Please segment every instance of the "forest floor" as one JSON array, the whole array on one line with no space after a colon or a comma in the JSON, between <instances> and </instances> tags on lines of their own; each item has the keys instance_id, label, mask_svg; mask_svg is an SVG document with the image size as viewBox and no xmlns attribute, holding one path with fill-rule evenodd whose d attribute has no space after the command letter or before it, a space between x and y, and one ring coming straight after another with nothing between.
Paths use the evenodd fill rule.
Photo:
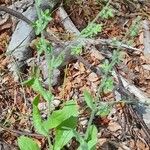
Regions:
<instances>
[{"instance_id":1,"label":"forest floor","mask_svg":"<svg viewBox=\"0 0 150 150\"><path fill-rule=\"evenodd\" d=\"M126 49L121 49L121 53L123 56L121 61L117 66L117 72L131 84L144 93L150 99L150 50L146 55L144 52L145 44L144 46L145 32L143 28L143 20L150 21L150 2L146 1L140 1L121 0L123 1L114 0L110 5L115 11L113 17L108 19L98 19L96 23L103 23L103 28L102 32L96 35L96 38L107 39L117 39L124 42L127 45L132 44L130 45L138 50ZM15 81L9 69L10 58L6 54L7 49L16 24L14 20L10 16L4 15L3 20L0 20L0 149L17 149L17 137L24 135L31 136L43 150L47 148L47 141L34 131L32 123L32 99L36 94L31 88L24 86L19 81ZM105 116L95 116L93 123L98 128L98 138L97 149L108 150L150 150L150 133L149 129L150 125L150 119L145 121L142 117L138 118L136 115L136 110L132 109L129 105L124 102L121 102L114 105L110 113ZM86 68L85 64L77 60L69 62L65 67L61 69L61 81L53 87L52 91L56 99L63 103L62 100L67 101L71 99L75 99L79 105L80 111L80 119L89 119L89 111L82 102L84 89L88 90L93 96L97 94L97 88L102 78L94 72ZM76 27L80 31L86 27L96 16L103 7L105 3L103 1L89 0L76 0L74 1L66 1L61 4ZM102 64L107 57L105 50L109 53L111 53L116 49L108 44L107 46L102 47L98 45L88 47L88 49L83 52L82 57L90 63L94 67ZM63 41L68 41L74 39L74 35L65 31L61 21L57 12L58 5L52 13L53 20L49 24L48 28ZM115 99L116 99L114 91L101 93L101 99L105 102L109 103ZM131 37L125 34L131 29L134 22L138 23L137 24L136 36ZM86 125L85 121L78 123L78 130L83 132ZM69 150L77 149L77 142L73 141L68 147ZM47 104L43 100L40 104L43 117L46 111L43 107ZM0 4L6 6L13 4L8 0L3 0ZM27 72L20 75L24 77L24 76L31 73L31 68L27 68ZM104 49L97 52L94 48L99 49ZM36 52L33 52L33 57L36 56ZM149 27L149 31L145 31L150 33L150 24ZM135 98L139 96L134 94ZM114 82L118 82L116 78Z\"/></svg>"}]
</instances>

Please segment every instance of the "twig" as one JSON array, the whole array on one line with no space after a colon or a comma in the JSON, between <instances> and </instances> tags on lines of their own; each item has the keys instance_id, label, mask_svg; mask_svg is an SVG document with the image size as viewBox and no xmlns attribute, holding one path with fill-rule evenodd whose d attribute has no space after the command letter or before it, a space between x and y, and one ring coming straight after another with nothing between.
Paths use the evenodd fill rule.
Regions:
<instances>
[{"instance_id":1,"label":"twig","mask_svg":"<svg viewBox=\"0 0 150 150\"><path fill-rule=\"evenodd\" d=\"M39 134L34 134L29 132L25 132L14 130L11 129L4 126L5 125L0 124L0 127L4 130L10 133L14 133L18 135L16 136L20 135L24 135L38 138L43 138L43 136Z\"/></svg>"},{"instance_id":2,"label":"twig","mask_svg":"<svg viewBox=\"0 0 150 150\"><path fill-rule=\"evenodd\" d=\"M136 110L135 111L132 105L133 104L128 104L128 108L130 112L131 116L135 116L133 117L135 121L141 125L144 132L147 137L147 139L146 139L149 145L150 141L150 130L147 126L143 120L139 115ZM120 74L119 76L117 71L116 73L119 81L119 86L118 90L119 92L122 96L123 97L125 96L126 98L130 100L130 101L134 99L134 100L138 102L138 101L134 95L129 92L129 91L124 88L124 85L121 79Z\"/></svg>"},{"instance_id":3,"label":"twig","mask_svg":"<svg viewBox=\"0 0 150 150\"><path fill-rule=\"evenodd\" d=\"M19 19L24 21L28 24L32 24L32 21L30 20L21 13L9 8L5 6L0 6L0 11L3 11L13 16L14 16Z\"/></svg>"}]
</instances>

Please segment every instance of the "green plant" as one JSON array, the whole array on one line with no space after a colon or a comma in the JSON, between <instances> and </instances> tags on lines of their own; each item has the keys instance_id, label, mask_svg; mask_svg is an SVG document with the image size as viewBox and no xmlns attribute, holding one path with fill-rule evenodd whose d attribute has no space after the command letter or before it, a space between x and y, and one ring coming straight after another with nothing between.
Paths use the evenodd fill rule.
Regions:
<instances>
[{"instance_id":1,"label":"green plant","mask_svg":"<svg viewBox=\"0 0 150 150\"><path fill-rule=\"evenodd\" d=\"M31 150L40 150L40 149L37 143L32 139L24 136L20 136L18 139L18 144L20 149L23 150L28 150L26 149Z\"/></svg>"},{"instance_id":2,"label":"green plant","mask_svg":"<svg viewBox=\"0 0 150 150\"><path fill-rule=\"evenodd\" d=\"M115 10L108 6L106 7L104 7L100 13L99 16L103 19L108 19L114 17Z\"/></svg>"},{"instance_id":3,"label":"green plant","mask_svg":"<svg viewBox=\"0 0 150 150\"><path fill-rule=\"evenodd\" d=\"M102 30L102 24L90 23L86 28L81 31L81 37L87 38L88 37L92 37L98 34L98 32L101 32Z\"/></svg>"},{"instance_id":4,"label":"green plant","mask_svg":"<svg viewBox=\"0 0 150 150\"><path fill-rule=\"evenodd\" d=\"M72 55L78 55L82 53L82 45L78 44L80 45L78 45L74 47L72 47L71 52Z\"/></svg>"},{"instance_id":5,"label":"green plant","mask_svg":"<svg viewBox=\"0 0 150 150\"><path fill-rule=\"evenodd\" d=\"M74 101L70 101L65 103L63 109L61 110L55 111L51 113L50 109L50 105L51 101L55 98L51 91L51 87L50 86L48 91L44 88L43 88L40 77L40 71L38 67L33 68L33 73L31 77L26 81L23 83L31 87L38 95L34 98L33 103L33 114L32 112L33 119L33 123L36 131L41 134L45 137L47 138L49 145L49 149L53 149L54 150L60 149L71 139L73 135L72 135L70 130L63 130L62 128L66 126L70 128L75 128L77 123L77 119L78 113L77 106ZM46 58L47 58L47 63L49 70L49 85L51 85L51 75L54 69L56 68L62 63L64 55L63 52L61 53L56 57L53 56L53 50L51 44L45 39L43 35L43 31L51 19L51 17L49 17L49 11L47 10L43 12L40 8L41 1L40 0L36 0L35 3L38 16L38 20L33 24L33 26L37 35L41 34L41 37L38 42L36 46L37 47L38 57L40 57L40 55L44 53ZM35 150L39 148L33 140L27 137L22 137L18 138L18 144L20 148L26 150L31 149ZM42 120L39 109L38 108L38 104L40 100L40 97L47 101L49 108L49 112L47 120ZM55 128L56 133L54 145L51 144L50 135L50 131L48 131L54 129L52 128ZM25 146L25 143L28 143L28 146ZM63 139L66 134L67 138ZM73 112L69 114L68 113L68 112Z\"/></svg>"},{"instance_id":6,"label":"green plant","mask_svg":"<svg viewBox=\"0 0 150 150\"><path fill-rule=\"evenodd\" d=\"M50 103L54 100L54 96L51 90L51 86L52 74L54 70L60 66L64 59L64 52L60 53L58 56L54 56L53 46L44 38L43 31L48 23L53 18L51 18L48 10L44 11L40 9L41 0L35 0L36 8L38 16L38 19L33 25L36 34L41 36L36 46L39 58L44 53L48 67L49 83L49 90L46 90L42 85L42 80L40 76L40 70L37 65L33 70L33 74L28 80L24 82L25 85L30 86L37 95L33 100L32 106L33 110L32 116L33 118L33 124L36 131L40 134L47 139L49 148L51 150L59 150L63 148L73 137L78 141L79 145L78 150L95 150L98 139L97 138L97 134L98 132L96 127L93 123L93 118L94 120L95 115L107 116L111 110L112 104L104 103L101 100L100 93L103 92L112 91L113 89L114 81L113 83L112 72L114 66L120 62L120 55L119 50L114 51L111 59L109 62L106 58L101 68L103 71L103 76L100 84L98 90L96 97L93 97L87 90L83 93L86 104L90 109L91 113L89 118L88 125L84 134L77 133L77 124L79 113L78 106L74 100L71 100L63 103L62 109L51 111ZM104 18L102 19L107 19L114 16L114 10L109 6L110 0L109 0L106 5L95 18L86 28L82 30L80 35L77 37L82 39L91 37L95 36L102 31L102 24L95 23L99 17ZM40 149L36 142L32 139L27 137L22 136L18 138L18 144L21 150L30 150L28 149L36 150ZM47 115L47 119L43 120L39 111L38 106L41 98L46 101L49 107L49 112ZM82 43L72 48L71 55L79 55L82 51ZM52 131L54 136L54 141L53 144L50 138ZM121 45L120 41L115 43L116 44Z\"/></svg>"},{"instance_id":7,"label":"green plant","mask_svg":"<svg viewBox=\"0 0 150 150\"><path fill-rule=\"evenodd\" d=\"M97 111L96 105L92 102L92 98L88 92L85 92L84 94L87 105L91 108L92 112L92 116L88 124L87 130L83 138L76 130L78 114L78 108L76 103L72 100L65 103L63 108L59 110L51 112L50 103L54 100L54 96L51 91L51 75L54 69L58 67L62 63L64 58L64 54L63 52L56 57L54 57L53 53L53 49L50 43L45 39L43 35L43 31L47 25L50 20L52 19L49 15L49 11L47 10L43 12L40 8L41 0L35 0L36 8L38 16L38 20L33 24L33 26L37 35L41 34L41 37L38 42L36 46L39 58L41 54L44 54L47 59L47 64L49 67L49 91L43 88L40 77L40 71L38 67L34 67L32 76L28 80L24 82L24 84L31 87L37 94L33 101L32 108L33 106L33 112L32 114L34 127L37 132L47 138L49 145L49 149L58 150L62 149L64 145L66 145L74 136L80 144L78 149L83 150L85 149L85 147L89 150L95 149L97 141L97 131L96 126L92 125L92 121L94 116ZM25 150L29 149L38 150L40 149L36 143L33 139L26 137L22 136L18 138L18 144L21 150ZM81 33L80 37L85 37L83 38L95 36L96 34L102 30L102 25L97 24L93 22L86 27ZM38 106L41 96L48 103L49 109L49 113L47 119L45 120L42 119ZM82 48L82 44L72 49L73 54L79 54ZM55 135L54 142L52 145L50 138L50 132L54 131L55 128ZM24 145L28 144L28 146Z\"/></svg>"},{"instance_id":8,"label":"green plant","mask_svg":"<svg viewBox=\"0 0 150 150\"><path fill-rule=\"evenodd\" d=\"M141 18L139 15L134 21L131 26L129 30L131 38L132 37L134 37L138 35L140 27Z\"/></svg>"}]
</instances>

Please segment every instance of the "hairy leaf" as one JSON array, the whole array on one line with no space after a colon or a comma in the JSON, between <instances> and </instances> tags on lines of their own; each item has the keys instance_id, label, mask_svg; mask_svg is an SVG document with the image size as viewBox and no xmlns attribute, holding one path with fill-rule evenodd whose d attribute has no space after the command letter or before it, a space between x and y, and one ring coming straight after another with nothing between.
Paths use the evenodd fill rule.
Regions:
<instances>
[{"instance_id":1,"label":"hairy leaf","mask_svg":"<svg viewBox=\"0 0 150 150\"><path fill-rule=\"evenodd\" d=\"M105 117L106 116L110 113L111 107L108 103L105 103L101 102L98 108L97 116L98 115L102 116L100 117Z\"/></svg>"},{"instance_id":2,"label":"hairy leaf","mask_svg":"<svg viewBox=\"0 0 150 150\"><path fill-rule=\"evenodd\" d=\"M48 134L43 125L43 123L38 107L39 99L39 95L35 97L33 101L33 116L32 114L33 118L33 122L34 126L38 133L43 134L41 135L47 136Z\"/></svg>"},{"instance_id":3,"label":"hairy leaf","mask_svg":"<svg viewBox=\"0 0 150 150\"><path fill-rule=\"evenodd\" d=\"M63 123L63 122L71 117L77 117L78 115L78 109L76 104L73 100L71 101L66 102L66 103L62 110L58 110L53 112L45 122L43 123L46 130L48 131L50 129L58 127L59 125Z\"/></svg>"},{"instance_id":4,"label":"hairy leaf","mask_svg":"<svg viewBox=\"0 0 150 150\"><path fill-rule=\"evenodd\" d=\"M55 138L54 149L52 150L60 150L70 141L74 134L73 134L72 130L57 129L56 132Z\"/></svg>"},{"instance_id":5,"label":"hairy leaf","mask_svg":"<svg viewBox=\"0 0 150 150\"><path fill-rule=\"evenodd\" d=\"M47 102L51 101L53 99L53 95L50 93L48 92L50 91L47 91L42 87L41 83L38 78L39 77L33 77L33 78L27 81L26 80L26 85L27 85L31 86L36 93L41 95Z\"/></svg>"},{"instance_id":6,"label":"hairy leaf","mask_svg":"<svg viewBox=\"0 0 150 150\"><path fill-rule=\"evenodd\" d=\"M20 150L40 150L39 146L38 145L35 141L30 138L23 136L22 136L18 138L18 143Z\"/></svg>"},{"instance_id":7,"label":"hairy leaf","mask_svg":"<svg viewBox=\"0 0 150 150\"><path fill-rule=\"evenodd\" d=\"M81 31L81 36L87 38L88 37L92 37L96 35L100 32L102 31L102 24L99 24L93 23L91 24L90 24L85 28Z\"/></svg>"},{"instance_id":8,"label":"hairy leaf","mask_svg":"<svg viewBox=\"0 0 150 150\"><path fill-rule=\"evenodd\" d=\"M91 124L90 129L88 135L87 144L88 142L88 149L91 150L95 150L96 149L97 139L98 141L97 137L97 133L98 133L96 126L92 125Z\"/></svg>"},{"instance_id":9,"label":"hairy leaf","mask_svg":"<svg viewBox=\"0 0 150 150\"><path fill-rule=\"evenodd\" d=\"M53 58L52 66L53 68L57 68L61 65L64 60L65 55L64 52L62 52L56 57L58 58Z\"/></svg>"},{"instance_id":10,"label":"hairy leaf","mask_svg":"<svg viewBox=\"0 0 150 150\"><path fill-rule=\"evenodd\" d=\"M88 91L84 91L84 97L87 104L90 109L93 110L95 108L93 103L93 99L91 95Z\"/></svg>"}]
</instances>

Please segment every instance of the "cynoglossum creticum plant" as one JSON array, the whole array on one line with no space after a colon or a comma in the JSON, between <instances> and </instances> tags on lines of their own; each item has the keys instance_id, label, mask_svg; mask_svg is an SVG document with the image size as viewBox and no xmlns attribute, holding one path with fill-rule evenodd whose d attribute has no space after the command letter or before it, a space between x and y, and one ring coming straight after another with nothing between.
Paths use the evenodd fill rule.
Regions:
<instances>
[{"instance_id":1,"label":"cynoglossum creticum plant","mask_svg":"<svg viewBox=\"0 0 150 150\"><path fill-rule=\"evenodd\" d=\"M54 69L58 67L63 61L63 53L56 57L53 54L53 49L51 45L44 37L42 33L48 23L52 19L49 15L49 10L43 11L40 8L41 0L35 0L36 8L38 16L38 20L34 24L35 32L37 35L41 34L41 38L39 40L38 44L36 45L38 53L38 57L44 53L47 60L47 64L49 69L48 73L49 75L49 90L46 90L42 85L40 74L40 70L37 65L33 70L33 73L30 79L24 82L25 84L31 87L37 94L32 103L33 109L32 118L33 116L33 124L36 131L48 139L49 149L54 150L59 150L63 148L74 136L79 143L79 150L91 150L95 149L97 141L97 131L96 126L92 125L92 121L94 116L98 111L95 103L94 104L92 98L88 92L84 92L85 100L88 106L92 111L91 115L85 135L81 135L76 131L78 114L78 107L75 101L71 100L65 103L62 109L51 112L50 104L54 98L54 96L51 91L51 75ZM102 30L102 25L95 23L96 19L87 26L87 28L82 31L79 37L85 38L94 36ZM36 142L28 137L22 136L18 138L18 143L21 150L26 150L31 149L36 150L40 149ZM40 114L38 107L39 102L41 97L48 103L49 109L49 113L47 119L43 120ZM52 143L50 139L50 134L53 129L55 129L55 133L54 142ZM75 47L75 54L80 52L82 45Z\"/></svg>"},{"instance_id":2,"label":"cynoglossum creticum plant","mask_svg":"<svg viewBox=\"0 0 150 150\"><path fill-rule=\"evenodd\" d=\"M52 54L54 53L53 49L51 45L44 37L42 33L46 26L48 22L52 19L49 15L49 10L43 11L39 8L41 0L36 0L36 7L38 15L38 19L34 25L35 31L37 35L41 34L42 35L37 45L36 45L38 53L39 58L41 54L45 54L45 56L49 70L48 72L49 76L49 90L46 90L42 85L42 80L40 74L40 69L36 66L30 79L24 82L34 90L37 94L34 99L32 104L33 110L32 116L33 118L33 124L36 131L40 134L47 138L50 150L59 150L69 143L70 140L74 137L79 143L78 150L92 150L96 149L97 137L97 128L92 124L94 116L97 115L105 116L109 113L111 106L106 103L98 102L99 97L93 98L89 92L87 91L84 92L84 96L87 106L91 109L91 113L87 128L85 134L82 135L76 130L79 111L76 102L73 100L64 103L62 108L58 110L51 111L50 104L53 101L54 97L51 90L51 75L54 69L58 67L63 61L64 56L63 52L58 56L56 57ZM106 60L102 67L103 71L103 78L100 86L98 90L100 92L103 90L112 90L113 86L113 81L111 77L111 73L112 69L119 61L119 51L113 53L112 58L110 62ZM81 33L78 38L82 37L83 38L87 38L92 37L102 30L102 24L95 24L96 20L100 17L105 18L113 17L112 13L113 11L109 11L106 7L109 7L110 0L104 8L105 10L106 16L104 16L103 9L96 17ZM28 149L36 150L40 149L36 142L32 139L28 137L22 136L18 138L18 143L21 150L30 150ZM49 109L49 113L46 120L43 120L40 114L38 107L39 102L41 97L48 103ZM73 48L72 52L74 55L80 53L80 49L82 49L82 43ZM52 144L50 137L52 131L53 131L54 139Z\"/></svg>"},{"instance_id":3,"label":"cynoglossum creticum plant","mask_svg":"<svg viewBox=\"0 0 150 150\"><path fill-rule=\"evenodd\" d=\"M130 33L128 34L132 37L134 37L138 35L141 24L141 17L139 16L137 16L135 20L133 22L129 30Z\"/></svg>"},{"instance_id":4,"label":"cynoglossum creticum plant","mask_svg":"<svg viewBox=\"0 0 150 150\"><path fill-rule=\"evenodd\" d=\"M71 129L75 129L77 125L78 109L77 105L73 100L69 100L71 101L65 103L63 108L57 111L49 112L48 116L46 120L42 120L39 109L38 108L38 104L40 100L41 96L48 103L49 109L50 111L50 104L53 99L54 99L54 95L52 94L51 89L47 90L43 88L40 75L40 70L37 65L33 70L33 73L30 79L24 82L24 83L32 88L37 94L38 95L34 98L32 106L33 106L33 111L32 115L33 119L33 124L35 128L36 131L48 139L49 149L54 150L62 149L63 146L66 145L73 136ZM53 69L57 68L62 62L63 60L63 54L61 54L55 58L53 54L53 50L51 45L44 37L42 33L44 29L48 23L52 18L49 15L49 10L43 11L40 8L41 0L36 0L35 3L38 16L38 20L34 23L33 27L35 28L35 32L38 36L40 34L42 35L37 45L36 45L38 53L38 58L43 53L44 53L47 60L47 64L49 69L48 75L49 74L49 85L51 88L51 75L53 71ZM36 142L30 138L28 137L22 136L18 138L18 144L21 150L30 150L28 149L36 150L40 149ZM51 129L55 129L55 135L54 142L52 145L50 138L50 130L53 130ZM65 129L64 131L63 127L67 126L70 129Z\"/></svg>"},{"instance_id":5,"label":"cynoglossum creticum plant","mask_svg":"<svg viewBox=\"0 0 150 150\"><path fill-rule=\"evenodd\" d=\"M126 42L126 39L129 35L131 38L129 39L133 40L134 37L138 35L139 30L140 26L140 23L139 23L141 19L142 18L138 16L133 22L130 28L123 38L122 41L122 42L117 41L119 40L115 40L111 43L118 46L118 47L115 52L114 50L112 57L111 58L111 62L109 63L110 62L106 59L104 63L103 65L102 63L102 71L104 74L104 79L103 77L101 83L100 87L100 91L112 91L113 87L113 81L111 76L110 75L114 66L121 62L121 53L120 49L122 45L122 44Z\"/></svg>"},{"instance_id":6,"label":"cynoglossum creticum plant","mask_svg":"<svg viewBox=\"0 0 150 150\"><path fill-rule=\"evenodd\" d=\"M87 91L85 92L84 93L85 100L89 108L91 108L91 113L86 132L84 140L81 139L81 141L84 141L84 144L80 143L80 147L84 145L91 125L92 125L92 120L93 120L95 115L106 116L108 115L114 103L106 103L98 101L102 98L98 95L102 92L105 92L112 91L114 87L113 76L112 78L112 73L114 66L120 63L121 59L121 55L120 50L121 46L126 39L127 36L130 35L132 37L137 35L137 32L139 28L139 23L138 25L139 18L137 18L131 27L131 29L126 34L122 42L118 42L118 48L114 51L110 61L109 61L106 59L102 65L101 70L102 68L103 76L100 85L98 88L97 96L94 100ZM95 35L102 30L102 24L100 25L98 25L94 23L98 18L98 17L102 17L102 19L105 19L113 16L114 10L113 9L111 10L107 9L110 7L107 5L106 6L90 24L82 31L81 32L81 36L85 37L91 37L94 35ZM96 141L96 138L92 140ZM106 14L103 12L107 12ZM110 1L107 3L108 4ZM95 30L94 28L95 25ZM92 28L93 26L93 30ZM134 31L133 29L134 27Z\"/></svg>"},{"instance_id":7,"label":"cynoglossum creticum plant","mask_svg":"<svg viewBox=\"0 0 150 150\"><path fill-rule=\"evenodd\" d=\"M83 37L84 38L90 38L95 36L100 32L101 32L103 28L103 24L99 24L95 22L97 21L100 16L102 20L103 19L108 19L114 17L115 10L113 9L109 6L111 2L111 0L108 0L106 3L106 4L103 8L97 15L87 26L87 27L82 30L80 34L77 38L78 39L80 39L81 37L81 42ZM72 54L80 54L82 51L82 42L80 44L72 48ZM76 48L77 47L79 48Z\"/></svg>"},{"instance_id":8,"label":"cynoglossum creticum plant","mask_svg":"<svg viewBox=\"0 0 150 150\"><path fill-rule=\"evenodd\" d=\"M88 144L88 136L92 126L93 130L93 138L91 142L93 147L94 148L95 148L97 139L96 134L97 136L97 130L96 128L92 123L93 120L95 115L106 116L108 115L112 107L115 103L114 102L110 103L99 101L101 100L100 93L103 92L108 92L113 90L114 86L114 84L112 76L112 72L114 67L121 62L122 59L121 54L121 49L120 51L121 46L124 42L125 41L127 36L129 35L132 37L136 35L137 35L137 28L139 27L138 21L135 21L139 19L140 18L136 19L131 28L126 34L122 42L118 42L118 47L113 53L110 61L106 59L102 65L101 69L103 74L102 79L97 91L97 95L94 99L88 91L84 91L84 97L87 105L91 110L91 114L88 123L87 129L85 133L84 137L83 137L76 132L76 139L81 142L80 143L79 149L88 149L89 147L91 148ZM93 25L89 25L82 31L80 36L87 37L91 37L95 35L100 31L102 30L102 25L93 24L98 18L98 17L102 17L103 19L109 17L113 17L113 15L111 13L115 11L109 11L106 7L109 7L109 1L106 6L104 9L106 10L104 11L108 11L108 14L104 14L107 16L103 16L103 9L99 14L91 23ZM95 31L90 27L94 26L92 27L96 26ZM134 28L135 25L136 32L131 29ZM85 33L89 33L85 35L84 36Z\"/></svg>"}]
</instances>

